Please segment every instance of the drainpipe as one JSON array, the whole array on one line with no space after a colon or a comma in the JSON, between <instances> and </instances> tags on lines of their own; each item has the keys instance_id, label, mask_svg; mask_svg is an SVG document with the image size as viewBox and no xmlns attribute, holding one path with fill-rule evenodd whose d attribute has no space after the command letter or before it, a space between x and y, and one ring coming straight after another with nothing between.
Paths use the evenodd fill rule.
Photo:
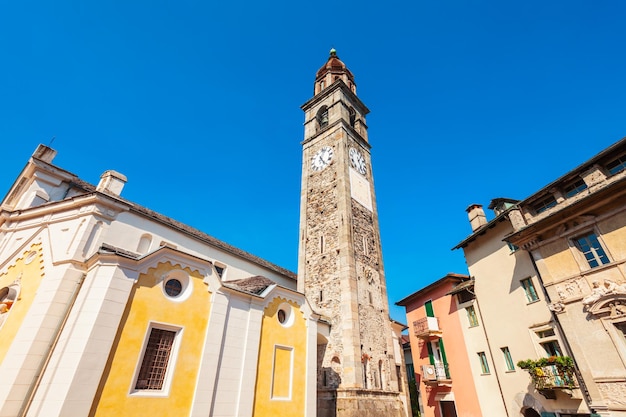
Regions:
<instances>
[{"instance_id":1,"label":"drainpipe","mask_svg":"<svg viewBox=\"0 0 626 417\"><path fill-rule=\"evenodd\" d=\"M38 368L34 383L30 386L26 396L26 400L23 404L18 414L19 417L26 417L31 406L42 379L60 338L60 336L68 320L70 314L86 277L86 274L82 274L75 286L68 304L65 310L63 318L55 330L54 337L43 359Z\"/></svg>"},{"instance_id":2,"label":"drainpipe","mask_svg":"<svg viewBox=\"0 0 626 417\"><path fill-rule=\"evenodd\" d=\"M485 321L483 320L482 311L479 305L478 298L475 293L470 291L475 297L475 301L478 308L478 311L482 325L483 331L487 345L490 358L493 365L494 370L494 374L496 378L498 387L505 411L507 417L509 417L509 412L507 406L498 374L497 368L495 365L493 354L487 333L486 328Z\"/></svg>"},{"instance_id":3,"label":"drainpipe","mask_svg":"<svg viewBox=\"0 0 626 417\"><path fill-rule=\"evenodd\" d=\"M584 396L588 407L592 414L596 412L590 407L592 400L587 387L580 371L579 370L576 360L565 332L564 332L556 313L550 310L551 315L558 329L567 350L572 356L571 356L575 365L574 370ZM551 300L545 287L540 273L536 264L535 260L530 251L526 251L531 259L532 264L540 283L541 288L547 303L551 303Z\"/></svg>"}]
</instances>

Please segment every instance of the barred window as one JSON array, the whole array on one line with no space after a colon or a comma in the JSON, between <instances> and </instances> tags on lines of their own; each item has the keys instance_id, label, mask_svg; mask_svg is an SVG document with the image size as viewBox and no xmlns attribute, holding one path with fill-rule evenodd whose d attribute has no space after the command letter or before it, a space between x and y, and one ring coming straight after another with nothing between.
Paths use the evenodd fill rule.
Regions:
<instances>
[{"instance_id":1,"label":"barred window","mask_svg":"<svg viewBox=\"0 0 626 417\"><path fill-rule=\"evenodd\" d=\"M162 390L166 374L168 363L169 362L176 333L175 331L167 330L152 327L135 387L138 390Z\"/></svg>"}]
</instances>

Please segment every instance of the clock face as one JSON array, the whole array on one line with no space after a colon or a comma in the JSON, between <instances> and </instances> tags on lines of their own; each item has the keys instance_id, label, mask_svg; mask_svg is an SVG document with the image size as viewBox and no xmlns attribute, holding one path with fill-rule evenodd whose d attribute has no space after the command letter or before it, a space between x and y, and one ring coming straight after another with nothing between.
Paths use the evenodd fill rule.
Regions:
<instances>
[{"instance_id":1,"label":"clock face","mask_svg":"<svg viewBox=\"0 0 626 417\"><path fill-rule=\"evenodd\" d=\"M349 157L352 165L359 173L364 175L366 172L366 163L364 158L361 153L357 150L353 148L350 148L349 153Z\"/></svg>"},{"instance_id":2,"label":"clock face","mask_svg":"<svg viewBox=\"0 0 626 417\"><path fill-rule=\"evenodd\" d=\"M315 171L319 171L323 169L330 164L333 156L333 149L329 146L324 146L314 155L311 161L311 168Z\"/></svg>"}]
</instances>

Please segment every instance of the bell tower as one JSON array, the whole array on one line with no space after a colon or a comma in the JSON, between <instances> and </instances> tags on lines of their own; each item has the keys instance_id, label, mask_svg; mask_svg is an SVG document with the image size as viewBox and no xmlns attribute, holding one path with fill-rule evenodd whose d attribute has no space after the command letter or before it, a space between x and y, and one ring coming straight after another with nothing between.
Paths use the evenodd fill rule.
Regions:
<instances>
[{"instance_id":1,"label":"bell tower","mask_svg":"<svg viewBox=\"0 0 626 417\"><path fill-rule=\"evenodd\" d=\"M318 417L404 416L406 412L401 375L403 374L400 349L394 346L383 265L369 144L365 117L370 111L357 96L354 76L332 48L328 60L316 73L313 97L301 107L305 113L302 176L298 278L298 290L304 292L314 309L330 323L330 335L318 337Z\"/></svg>"}]
</instances>

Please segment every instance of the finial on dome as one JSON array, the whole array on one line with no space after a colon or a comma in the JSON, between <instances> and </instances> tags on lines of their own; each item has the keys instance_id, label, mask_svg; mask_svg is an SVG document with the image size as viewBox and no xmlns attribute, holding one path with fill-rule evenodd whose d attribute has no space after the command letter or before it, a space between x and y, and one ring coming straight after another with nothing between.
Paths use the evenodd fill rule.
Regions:
<instances>
[{"instance_id":1,"label":"finial on dome","mask_svg":"<svg viewBox=\"0 0 626 417\"><path fill-rule=\"evenodd\" d=\"M330 56L332 57L336 57L337 53L336 54L336 50L335 48L331 48L330 51Z\"/></svg>"}]
</instances>

